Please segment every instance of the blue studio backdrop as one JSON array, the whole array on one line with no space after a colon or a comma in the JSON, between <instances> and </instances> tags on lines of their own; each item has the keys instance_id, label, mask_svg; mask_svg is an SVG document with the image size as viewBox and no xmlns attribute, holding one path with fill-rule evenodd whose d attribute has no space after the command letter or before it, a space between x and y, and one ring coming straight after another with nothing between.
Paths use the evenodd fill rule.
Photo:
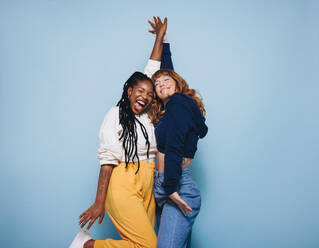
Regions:
<instances>
[{"instance_id":1,"label":"blue studio backdrop","mask_svg":"<svg viewBox=\"0 0 319 248\"><path fill-rule=\"evenodd\" d=\"M319 2L314 0L226 1L119 1L3 0L0 4L0 104L1 205L0 226L1 248L68 247L78 230L77 217L92 204L95 198L99 168L97 157L98 141L97 135L105 113L119 100L124 82L136 70L142 71L151 52L153 38L148 32L148 20L154 15L168 18L168 38L170 42L176 71L182 75L190 85L202 94L207 112L208 136L199 142L199 148L192 166L192 172L202 192L202 207L193 229L192 245L196 248L319 248L319 200L318 196L319 126L318 104L319 94L319 33ZM120 238L107 215L101 225L94 225L90 232L95 239Z\"/></svg>"}]
</instances>

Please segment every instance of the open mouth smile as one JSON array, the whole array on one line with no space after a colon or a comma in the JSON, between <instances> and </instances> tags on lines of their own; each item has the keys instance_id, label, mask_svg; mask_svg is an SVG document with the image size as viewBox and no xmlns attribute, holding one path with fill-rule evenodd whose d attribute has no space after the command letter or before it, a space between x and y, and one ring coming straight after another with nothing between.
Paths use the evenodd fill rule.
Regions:
<instances>
[{"instance_id":1,"label":"open mouth smile","mask_svg":"<svg viewBox=\"0 0 319 248\"><path fill-rule=\"evenodd\" d=\"M137 100L136 102L142 107L144 108L146 106L146 102L145 102L141 100Z\"/></svg>"},{"instance_id":2,"label":"open mouth smile","mask_svg":"<svg viewBox=\"0 0 319 248\"><path fill-rule=\"evenodd\" d=\"M134 109L139 113L145 110L148 102L149 101L143 100L139 99L141 100L136 100L136 102L134 104Z\"/></svg>"}]
</instances>

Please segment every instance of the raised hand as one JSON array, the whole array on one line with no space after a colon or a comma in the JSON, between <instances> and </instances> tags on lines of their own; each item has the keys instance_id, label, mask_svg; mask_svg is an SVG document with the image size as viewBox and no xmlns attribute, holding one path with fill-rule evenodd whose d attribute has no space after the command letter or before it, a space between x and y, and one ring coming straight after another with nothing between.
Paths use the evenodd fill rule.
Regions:
<instances>
[{"instance_id":1,"label":"raised hand","mask_svg":"<svg viewBox=\"0 0 319 248\"><path fill-rule=\"evenodd\" d=\"M162 23L161 19L159 17L155 17L154 15L153 20L148 20L148 21L151 26L153 28L148 31L158 38L163 39L166 33L167 27L167 19L166 17Z\"/></svg>"}]
</instances>

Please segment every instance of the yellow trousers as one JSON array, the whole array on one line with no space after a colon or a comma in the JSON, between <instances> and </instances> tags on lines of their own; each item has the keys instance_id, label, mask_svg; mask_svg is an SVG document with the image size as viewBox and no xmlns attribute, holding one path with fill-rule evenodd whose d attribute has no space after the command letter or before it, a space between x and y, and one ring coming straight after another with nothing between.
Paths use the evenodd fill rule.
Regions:
<instances>
[{"instance_id":1,"label":"yellow trousers","mask_svg":"<svg viewBox=\"0 0 319 248\"><path fill-rule=\"evenodd\" d=\"M140 161L140 168L137 174L135 174L138 167L137 163L130 163L126 169L125 164L123 161L116 167L114 167L109 184L107 194L105 205L105 208L110 218L113 222L123 240L114 240L110 239L102 240L96 240L94 244L94 248L156 248L157 244L157 238L154 230L155 218L155 199L153 193L153 183L155 163L144 161Z\"/></svg>"}]
</instances>

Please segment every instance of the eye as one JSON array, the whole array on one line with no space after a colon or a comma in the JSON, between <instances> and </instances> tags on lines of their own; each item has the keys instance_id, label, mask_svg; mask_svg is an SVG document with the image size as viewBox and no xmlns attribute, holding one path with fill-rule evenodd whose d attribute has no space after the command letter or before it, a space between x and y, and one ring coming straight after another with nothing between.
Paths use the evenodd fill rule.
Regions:
<instances>
[{"instance_id":1,"label":"eye","mask_svg":"<svg viewBox=\"0 0 319 248\"><path fill-rule=\"evenodd\" d=\"M154 83L155 87L156 87L160 85L160 83L161 82L157 81Z\"/></svg>"},{"instance_id":2,"label":"eye","mask_svg":"<svg viewBox=\"0 0 319 248\"><path fill-rule=\"evenodd\" d=\"M166 81L170 80L170 78L165 78L164 81Z\"/></svg>"}]
</instances>

